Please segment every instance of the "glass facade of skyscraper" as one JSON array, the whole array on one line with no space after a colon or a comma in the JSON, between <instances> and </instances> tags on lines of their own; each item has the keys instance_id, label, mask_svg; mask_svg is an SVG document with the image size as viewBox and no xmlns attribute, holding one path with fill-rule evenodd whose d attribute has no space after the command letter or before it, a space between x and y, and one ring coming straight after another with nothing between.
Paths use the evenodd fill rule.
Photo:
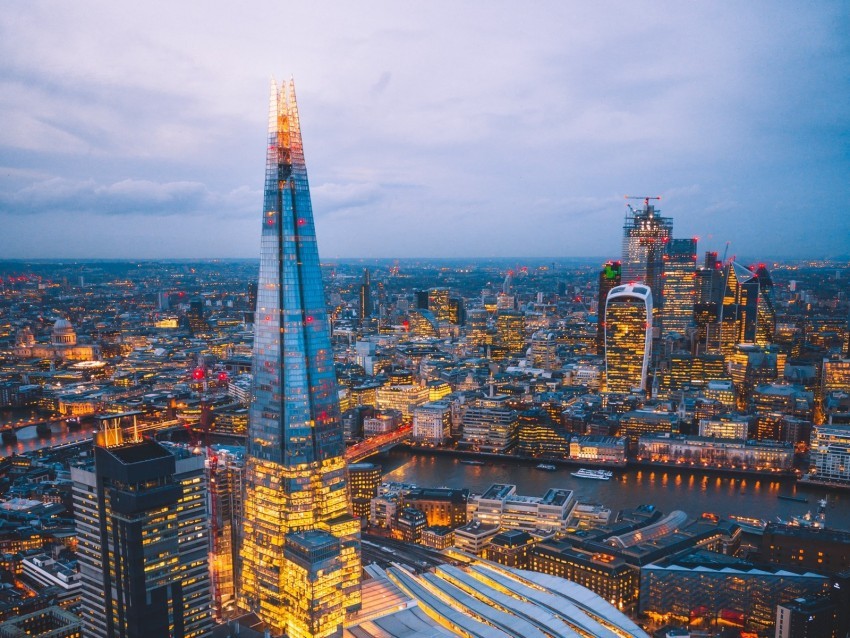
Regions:
<instances>
[{"instance_id":1,"label":"glass facade of skyscraper","mask_svg":"<svg viewBox=\"0 0 850 638\"><path fill-rule=\"evenodd\" d=\"M598 289L598 316L596 346L598 355L604 355L604 311L608 293L615 287L619 286L621 283L622 263L618 261L608 261L603 266L599 274Z\"/></svg>"},{"instance_id":2,"label":"glass facade of skyscraper","mask_svg":"<svg viewBox=\"0 0 850 638\"><path fill-rule=\"evenodd\" d=\"M655 306L660 307L660 299L662 286L663 260L666 245L672 234L672 218L660 216L659 211L646 199L642 210L629 209L624 226L622 266L622 281L631 283L642 282L648 285L652 291L654 297L659 298Z\"/></svg>"},{"instance_id":3,"label":"glass facade of skyscraper","mask_svg":"<svg viewBox=\"0 0 850 638\"><path fill-rule=\"evenodd\" d=\"M293 83L280 90L272 87L260 269L254 337L253 384L245 477L246 484L240 594L244 605L255 612L273 633L291 636L340 636L344 612L359 607L360 557L359 523L350 513L345 473L344 448L329 328Z\"/></svg>"},{"instance_id":4,"label":"glass facade of skyscraper","mask_svg":"<svg viewBox=\"0 0 850 638\"><path fill-rule=\"evenodd\" d=\"M653 306L651 289L644 285L633 285L629 284L612 289L607 298L605 310L605 332L606 392L627 393L637 388L645 391L652 341L652 314Z\"/></svg>"},{"instance_id":5,"label":"glass facade of skyscraper","mask_svg":"<svg viewBox=\"0 0 850 638\"><path fill-rule=\"evenodd\" d=\"M662 294L664 303L661 315L663 336L675 333L684 338L687 329L693 324L695 293L696 253L697 239L672 239L667 245L664 257L663 290Z\"/></svg>"}]
</instances>

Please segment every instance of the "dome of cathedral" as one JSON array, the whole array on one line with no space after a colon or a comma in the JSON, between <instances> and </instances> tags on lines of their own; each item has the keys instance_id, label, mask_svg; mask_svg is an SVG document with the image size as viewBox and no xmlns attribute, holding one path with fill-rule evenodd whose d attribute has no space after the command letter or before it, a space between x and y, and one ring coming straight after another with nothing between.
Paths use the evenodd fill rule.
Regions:
<instances>
[{"instance_id":1,"label":"dome of cathedral","mask_svg":"<svg viewBox=\"0 0 850 638\"><path fill-rule=\"evenodd\" d=\"M76 345L77 337L76 333L70 321L61 317L60 319L55 322L52 332L52 341L53 345L70 346Z\"/></svg>"},{"instance_id":2,"label":"dome of cathedral","mask_svg":"<svg viewBox=\"0 0 850 638\"><path fill-rule=\"evenodd\" d=\"M70 321L61 317L60 319L56 321L53 327L53 335L73 333L74 329Z\"/></svg>"}]
</instances>

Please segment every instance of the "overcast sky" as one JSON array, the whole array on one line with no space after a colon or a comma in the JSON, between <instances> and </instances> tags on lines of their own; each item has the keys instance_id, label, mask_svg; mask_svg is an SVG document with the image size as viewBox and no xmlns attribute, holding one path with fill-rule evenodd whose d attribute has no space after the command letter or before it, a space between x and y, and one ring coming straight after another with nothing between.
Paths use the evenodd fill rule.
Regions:
<instances>
[{"instance_id":1,"label":"overcast sky","mask_svg":"<svg viewBox=\"0 0 850 638\"><path fill-rule=\"evenodd\" d=\"M295 77L321 257L619 256L626 195L662 195L662 213L674 218L674 237L700 236L700 250L712 248L750 257L848 255L850 249L850 7L847 2L323 2L42 2L4 1L0 29L0 258L254 257L258 256L270 77Z\"/></svg>"}]
</instances>

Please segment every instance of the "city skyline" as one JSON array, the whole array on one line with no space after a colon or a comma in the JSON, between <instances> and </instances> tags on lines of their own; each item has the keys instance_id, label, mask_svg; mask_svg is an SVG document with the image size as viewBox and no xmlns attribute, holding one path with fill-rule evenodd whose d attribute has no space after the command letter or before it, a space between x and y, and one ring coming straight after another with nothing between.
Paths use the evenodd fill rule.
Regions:
<instances>
[{"instance_id":1,"label":"city skyline","mask_svg":"<svg viewBox=\"0 0 850 638\"><path fill-rule=\"evenodd\" d=\"M478 5L449 10L446 5L363 12L339 5L331 18L306 9L258 11L234 24L225 12L172 8L168 24L155 6L116 10L95 2L81 10L30 5L4 13L0 23L5 35L0 73L7 98L0 111L9 125L0 137L0 254L7 258L242 258L257 254L255 214L263 193L254 150L264 127L254 108L270 73L281 66L300 79L300 101L313 115L307 124L317 228L324 258L551 256L618 258L626 195L661 195L660 213L676 218L676 236L700 236L700 249L720 250L731 240L730 254L786 258L848 255L850 224L840 211L848 193L846 139L848 49L840 3L821 4L816 11L789 4L737 7L654 5L581 8L546 5L528 8L519 19L506 9L485 12ZM277 20L294 25L285 44L257 36Z\"/></svg>"}]
</instances>

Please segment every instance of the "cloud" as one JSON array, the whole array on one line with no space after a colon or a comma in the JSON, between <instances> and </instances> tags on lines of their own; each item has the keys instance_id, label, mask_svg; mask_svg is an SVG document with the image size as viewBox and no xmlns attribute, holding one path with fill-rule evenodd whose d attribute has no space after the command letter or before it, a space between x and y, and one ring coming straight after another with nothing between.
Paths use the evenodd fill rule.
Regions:
<instances>
[{"instance_id":1,"label":"cloud","mask_svg":"<svg viewBox=\"0 0 850 638\"><path fill-rule=\"evenodd\" d=\"M220 0L210 0L202 13L192 4L156 0L128 5L92 0L83 4L13 3L0 14L0 172L0 213L5 223L35 214L35 224L47 224L50 212L66 211L96 222L78 239L93 257L130 226L137 232L151 216L168 218L125 249L151 255L158 249L256 251L254 216L261 210L268 75L295 75L320 243L331 254L356 256L514 254L618 254L625 195L661 195L664 214L675 218L674 234L732 239L750 252L848 252L850 217L841 215L850 192L846 121L850 121L850 41L845 36L845 2L828 0L813 8L791 1L740 3L533 3L519 12L510 1L402 4L378 1L370 12L341 1L320 9L266 1L248 12ZM32 244L33 256L54 255L68 228ZM167 244L152 231L167 231L173 244Z\"/></svg>"},{"instance_id":2,"label":"cloud","mask_svg":"<svg viewBox=\"0 0 850 638\"><path fill-rule=\"evenodd\" d=\"M31 184L12 192L0 192L0 214L15 215L35 215L53 213L59 211L91 213L107 216L138 215L165 217L184 215L195 215L246 214L260 208L262 195L246 187L241 187L224 193L210 191L204 183L187 181L163 182L129 179L107 184L98 184L94 180L78 181L61 178L52 178Z\"/></svg>"},{"instance_id":3,"label":"cloud","mask_svg":"<svg viewBox=\"0 0 850 638\"><path fill-rule=\"evenodd\" d=\"M311 187L311 193L314 209L320 213L331 213L339 211L373 205L382 198L382 188L376 183L325 183L318 186Z\"/></svg>"}]
</instances>

